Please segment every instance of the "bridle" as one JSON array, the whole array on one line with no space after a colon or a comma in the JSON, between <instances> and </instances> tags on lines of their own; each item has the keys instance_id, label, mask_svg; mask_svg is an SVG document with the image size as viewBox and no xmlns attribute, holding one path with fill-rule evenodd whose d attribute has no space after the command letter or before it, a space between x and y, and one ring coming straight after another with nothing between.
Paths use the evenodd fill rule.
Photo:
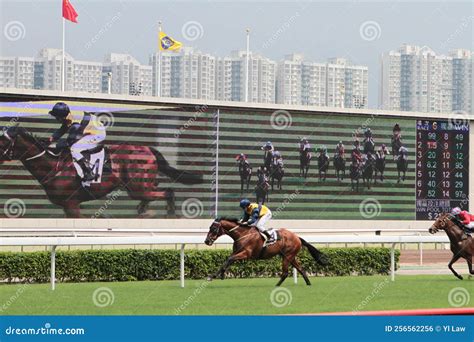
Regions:
<instances>
[{"instance_id":1,"label":"bridle","mask_svg":"<svg viewBox=\"0 0 474 342\"><path fill-rule=\"evenodd\" d=\"M1 157L6 157L8 161L9 160L13 160L14 156L13 157L14 152L14 148L16 143L17 135L13 138L6 132L8 131L4 131L3 134L10 142L6 149L2 153ZM46 153L47 152L44 148L43 151L31 157L24 159L27 161L29 161L40 157Z\"/></svg>"},{"instance_id":2,"label":"bridle","mask_svg":"<svg viewBox=\"0 0 474 342\"><path fill-rule=\"evenodd\" d=\"M228 230L225 230L222 226L220 222L215 221L211 226L210 231L217 236L215 237L217 238L209 237L209 242L214 243L220 236L224 235L228 235L232 232L242 227L240 224L238 224L232 228ZM244 235L233 242L235 242L239 241L251 235L251 233Z\"/></svg>"}]
</instances>

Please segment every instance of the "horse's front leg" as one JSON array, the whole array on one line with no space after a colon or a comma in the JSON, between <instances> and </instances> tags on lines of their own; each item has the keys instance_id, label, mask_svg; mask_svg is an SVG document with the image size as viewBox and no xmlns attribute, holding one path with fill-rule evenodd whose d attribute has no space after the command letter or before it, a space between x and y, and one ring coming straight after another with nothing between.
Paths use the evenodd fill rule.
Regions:
<instances>
[{"instance_id":1,"label":"horse's front leg","mask_svg":"<svg viewBox=\"0 0 474 342\"><path fill-rule=\"evenodd\" d=\"M235 261L240 260L246 259L248 258L248 254L246 250L244 250L236 254L232 254L225 262L217 272L212 276L208 276L208 281L210 281L214 278L220 277L223 280L225 277L225 273L227 270Z\"/></svg>"},{"instance_id":2,"label":"horse's front leg","mask_svg":"<svg viewBox=\"0 0 474 342\"><path fill-rule=\"evenodd\" d=\"M63 206L63 209L67 218L79 218L81 217L80 210L80 203L72 202L68 202L67 204Z\"/></svg>"},{"instance_id":3,"label":"horse's front leg","mask_svg":"<svg viewBox=\"0 0 474 342\"><path fill-rule=\"evenodd\" d=\"M459 254L455 254L451 260L448 265L448 267L452 272L458 279L463 280L463 277L456 272L453 267L452 267L455 262L461 257Z\"/></svg>"}]
</instances>

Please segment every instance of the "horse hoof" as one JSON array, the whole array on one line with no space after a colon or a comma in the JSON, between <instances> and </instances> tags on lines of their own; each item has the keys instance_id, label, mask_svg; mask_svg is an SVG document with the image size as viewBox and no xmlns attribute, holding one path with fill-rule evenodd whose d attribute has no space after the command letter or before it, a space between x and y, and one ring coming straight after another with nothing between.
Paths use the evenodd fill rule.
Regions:
<instances>
[{"instance_id":1,"label":"horse hoof","mask_svg":"<svg viewBox=\"0 0 474 342\"><path fill-rule=\"evenodd\" d=\"M209 276L205 279L209 282L213 280L213 278Z\"/></svg>"}]
</instances>

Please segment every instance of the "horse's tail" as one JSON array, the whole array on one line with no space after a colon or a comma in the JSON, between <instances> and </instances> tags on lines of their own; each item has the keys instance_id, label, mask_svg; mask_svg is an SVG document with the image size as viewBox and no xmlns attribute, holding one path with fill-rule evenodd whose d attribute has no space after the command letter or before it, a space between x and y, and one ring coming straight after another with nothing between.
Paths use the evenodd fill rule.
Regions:
<instances>
[{"instance_id":1,"label":"horse's tail","mask_svg":"<svg viewBox=\"0 0 474 342\"><path fill-rule=\"evenodd\" d=\"M177 169L169 165L168 161L164 157L159 151L151 147L150 148L151 152L153 153L156 159L156 164L157 162L159 172L160 172L169 177L174 181L184 184L190 185L195 184L199 184L203 183L203 179L201 175L194 174L187 171Z\"/></svg>"},{"instance_id":2,"label":"horse's tail","mask_svg":"<svg viewBox=\"0 0 474 342\"><path fill-rule=\"evenodd\" d=\"M328 257L312 245L300 237L299 239L303 245L303 246L307 247L307 248L311 255L317 263L318 262L320 265L325 266L329 264Z\"/></svg>"}]
</instances>

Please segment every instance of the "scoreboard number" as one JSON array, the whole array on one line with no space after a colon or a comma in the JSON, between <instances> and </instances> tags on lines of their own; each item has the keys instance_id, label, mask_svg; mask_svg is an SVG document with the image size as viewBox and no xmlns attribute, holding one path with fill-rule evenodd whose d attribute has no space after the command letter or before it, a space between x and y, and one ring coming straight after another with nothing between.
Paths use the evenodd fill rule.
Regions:
<instances>
[{"instance_id":1,"label":"scoreboard number","mask_svg":"<svg viewBox=\"0 0 474 342\"><path fill-rule=\"evenodd\" d=\"M439 120L418 120L416 128L416 220L435 220L441 213L451 211L455 206L465 210L469 209L469 199L468 195L469 183L469 122L461 123Z\"/></svg>"}]
</instances>

